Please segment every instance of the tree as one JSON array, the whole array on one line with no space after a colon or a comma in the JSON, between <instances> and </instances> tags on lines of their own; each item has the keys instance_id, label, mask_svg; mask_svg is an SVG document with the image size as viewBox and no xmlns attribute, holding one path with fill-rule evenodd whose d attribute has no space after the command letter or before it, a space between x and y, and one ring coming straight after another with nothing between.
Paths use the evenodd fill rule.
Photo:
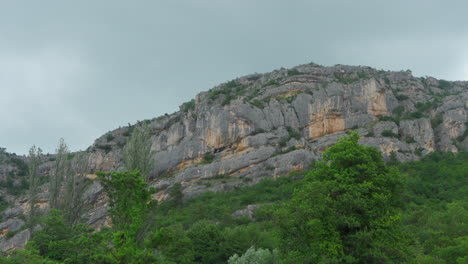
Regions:
<instances>
[{"instance_id":1,"label":"tree","mask_svg":"<svg viewBox=\"0 0 468 264\"><path fill-rule=\"evenodd\" d=\"M126 171L109 173L97 172L98 178L103 186L105 192L109 198L109 204L110 208L109 212L112 219L113 227L115 231L113 235L114 255L117 263L152 263L156 257L143 248L142 242L147 229L148 223L152 223L148 219L154 211L155 201L151 200L151 195L155 191L149 188L147 184L140 175L139 171L130 172Z\"/></svg>"},{"instance_id":2,"label":"tree","mask_svg":"<svg viewBox=\"0 0 468 264\"><path fill-rule=\"evenodd\" d=\"M296 190L290 202L278 212L278 222L281 238L281 245L280 249L285 263L398 263L405 262L409 254L406 250L407 242L400 227L400 208L402 204L399 197L402 192L403 181L401 175L393 167L387 167L383 161L381 154L376 148L363 146L358 144L359 134L353 132L348 136L340 139L338 143L324 152L323 162L318 162L315 169L308 174L302 187Z\"/></svg>"},{"instance_id":3,"label":"tree","mask_svg":"<svg viewBox=\"0 0 468 264\"><path fill-rule=\"evenodd\" d=\"M72 163L70 173L65 180L66 182L64 198L64 203L63 207L65 220L70 224L73 225L77 224L83 211L83 207L85 203L84 199L83 194L87 185L87 181L86 174L89 169L89 164L87 155L84 153L80 153L75 156Z\"/></svg>"},{"instance_id":4,"label":"tree","mask_svg":"<svg viewBox=\"0 0 468 264\"><path fill-rule=\"evenodd\" d=\"M187 234L193 244L194 256L194 262L208 264L221 263L225 262L229 255L227 256L224 255L223 245L225 241L222 231L219 225L205 221L198 221L191 226Z\"/></svg>"},{"instance_id":5,"label":"tree","mask_svg":"<svg viewBox=\"0 0 468 264\"><path fill-rule=\"evenodd\" d=\"M61 203L60 198L61 188L64 180L67 176L71 174L71 164L69 158L69 151L67 146L62 137L59 141L58 147L56 151L55 164L54 168L51 173L49 179L49 185L50 207L56 209L60 209L63 204Z\"/></svg>"},{"instance_id":6,"label":"tree","mask_svg":"<svg viewBox=\"0 0 468 264\"><path fill-rule=\"evenodd\" d=\"M94 233L92 229L83 224L79 224L74 226L69 225L65 220L61 211L55 209L51 209L50 214L42 220L42 229L33 233L32 240L26 245L32 252L36 252L46 260L53 260L62 263L78 264L93 263L102 263L104 264L111 263L111 257L106 235L104 232Z\"/></svg>"},{"instance_id":7,"label":"tree","mask_svg":"<svg viewBox=\"0 0 468 264\"><path fill-rule=\"evenodd\" d=\"M153 152L151 149L151 135L149 127L145 125L143 125L134 129L129 139L124 148L123 153L123 157L125 166L128 171L138 170L143 178L148 181L150 173L154 165L153 158L152 160Z\"/></svg>"},{"instance_id":8,"label":"tree","mask_svg":"<svg viewBox=\"0 0 468 264\"><path fill-rule=\"evenodd\" d=\"M29 157L28 155L29 163L28 169L29 179L29 214L28 221L31 226L36 218L36 209L35 205L36 203L37 195L39 184L39 179L38 168L40 164L42 155L42 150L36 146L32 146L29 151Z\"/></svg>"},{"instance_id":9,"label":"tree","mask_svg":"<svg viewBox=\"0 0 468 264\"><path fill-rule=\"evenodd\" d=\"M153 233L149 241L148 246L154 248L159 252L166 258L175 263L184 264L189 264L193 263L194 255L193 244L191 240L181 225L176 225L164 228L161 228Z\"/></svg>"},{"instance_id":10,"label":"tree","mask_svg":"<svg viewBox=\"0 0 468 264\"><path fill-rule=\"evenodd\" d=\"M240 256L236 254L229 258L228 263L229 264L272 264L279 263L278 255L276 250L271 251L267 249L255 249L255 247L251 247L241 256Z\"/></svg>"}]
</instances>

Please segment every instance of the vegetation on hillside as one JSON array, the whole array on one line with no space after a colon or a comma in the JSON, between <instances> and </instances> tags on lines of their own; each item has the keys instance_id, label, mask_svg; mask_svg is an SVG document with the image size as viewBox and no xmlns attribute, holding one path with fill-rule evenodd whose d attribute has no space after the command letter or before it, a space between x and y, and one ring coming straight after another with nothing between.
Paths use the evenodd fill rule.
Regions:
<instances>
[{"instance_id":1,"label":"vegetation on hillside","mask_svg":"<svg viewBox=\"0 0 468 264\"><path fill-rule=\"evenodd\" d=\"M466 222L468 216L467 185L468 153L431 153L419 161L391 166L383 162L377 149L357 144L357 134L350 134L324 153L324 161L315 164L315 168L309 172L295 173L275 180L267 179L255 185L236 189L230 192L206 193L190 200L182 200L180 185L171 190L171 199L157 205L149 199L153 191L138 171L130 172L101 173L99 177L110 200L113 226L94 232L82 224L65 221L62 211L53 210L41 220L42 229L34 232L27 249L14 252L8 257L0 258L0 263L243 263L468 263L468 238ZM248 216L236 217L231 214L252 204L260 205L252 220Z\"/></svg>"}]
</instances>

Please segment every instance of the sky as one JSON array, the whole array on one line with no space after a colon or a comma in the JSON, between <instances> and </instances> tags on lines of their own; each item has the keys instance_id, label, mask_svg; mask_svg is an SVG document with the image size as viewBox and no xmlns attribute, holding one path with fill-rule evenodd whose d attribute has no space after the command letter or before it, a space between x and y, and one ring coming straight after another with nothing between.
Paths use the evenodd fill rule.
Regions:
<instances>
[{"instance_id":1,"label":"sky","mask_svg":"<svg viewBox=\"0 0 468 264\"><path fill-rule=\"evenodd\" d=\"M415 76L430 76L450 80L468 80L468 1L464 0L394 0L390 1L370 0L153 0L124 1L116 0L86 0L74 1L52 0L30 1L16 0L12 1L0 1L0 147L6 147L8 151L24 155L32 145L40 146L45 152L53 153L60 138L64 138L71 150L82 150L91 145L96 138L115 128L176 111L182 103L222 82L244 75L313 62L327 66L338 64L365 65L387 70L411 70Z\"/></svg>"}]
</instances>

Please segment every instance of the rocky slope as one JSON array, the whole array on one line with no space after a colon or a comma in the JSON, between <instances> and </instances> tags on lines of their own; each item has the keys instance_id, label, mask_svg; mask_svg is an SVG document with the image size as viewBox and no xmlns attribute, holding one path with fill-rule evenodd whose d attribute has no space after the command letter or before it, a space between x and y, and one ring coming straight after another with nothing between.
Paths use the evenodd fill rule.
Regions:
<instances>
[{"instance_id":1,"label":"rocky slope","mask_svg":"<svg viewBox=\"0 0 468 264\"><path fill-rule=\"evenodd\" d=\"M290 69L280 69L270 73L245 76L220 85L197 95L195 99L182 105L178 112L111 131L102 136L87 150L91 164L90 179L95 171L109 171L122 169L122 148L135 126L146 124L151 127L155 166L151 174L151 183L158 191L153 198L160 200L168 199L168 190L174 183L181 183L184 196L189 198L207 191L226 191L241 185L253 184L266 177L278 177L291 171L309 168L314 160L320 159L322 152L348 130L356 130L362 135L361 144L379 147L386 159L395 158L403 162L417 159L433 151L448 151L455 152L468 150L467 108L468 104L468 82L450 82L429 77L425 78L413 77L410 71L398 72L381 71L366 67L337 65L329 68L309 63ZM106 204L99 182L94 182L86 193L90 209L86 216L90 225L98 227L106 224ZM27 204L27 197L13 201L14 207L5 211L2 233L6 234L19 224L11 221L20 221ZM6 250L19 246L30 236L27 229L8 239L4 238L0 243L0 248ZM47 210L47 186L43 186L41 207ZM43 164L43 172L47 173L50 162Z\"/></svg>"}]
</instances>

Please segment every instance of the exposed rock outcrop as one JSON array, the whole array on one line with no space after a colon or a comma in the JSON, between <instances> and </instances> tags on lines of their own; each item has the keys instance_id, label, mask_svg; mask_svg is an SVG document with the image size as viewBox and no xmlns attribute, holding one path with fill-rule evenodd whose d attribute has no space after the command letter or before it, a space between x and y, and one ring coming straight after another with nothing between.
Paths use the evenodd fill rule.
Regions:
<instances>
[{"instance_id":1,"label":"exposed rock outcrop","mask_svg":"<svg viewBox=\"0 0 468 264\"><path fill-rule=\"evenodd\" d=\"M154 199L163 200L168 197L168 190L174 183L181 183L185 198L190 198L207 191L226 191L240 185L253 184L264 178L284 175L292 171L308 169L315 160L319 160L323 151L334 143L349 130L357 130L362 136L360 143L379 148L387 160L392 153L401 161L417 160L431 151L468 151L467 126L468 82L454 82L440 81L434 78L416 78L409 71L399 72L379 71L371 68L339 65L327 67L312 64L299 66L289 70L283 69L264 74L256 74L238 78L197 95L193 101L183 104L178 112L143 122L152 128L151 148L154 152L154 168L151 174L151 185L159 190ZM132 126L122 127L109 132L97 139L88 150L91 166L90 175L98 170L110 171L123 169L122 149L133 129L142 122ZM86 215L89 224L96 227L108 224L106 199L98 182L94 182L85 195L91 209ZM4 216L8 218L21 214L17 209L10 209ZM215 158L211 163L202 162L206 153L214 154ZM40 199L45 209L48 197L44 189L44 196ZM9 172L14 169L6 167L2 170ZM42 171L47 172L48 168L45 164ZM27 206L22 206L25 213Z\"/></svg>"}]
</instances>

